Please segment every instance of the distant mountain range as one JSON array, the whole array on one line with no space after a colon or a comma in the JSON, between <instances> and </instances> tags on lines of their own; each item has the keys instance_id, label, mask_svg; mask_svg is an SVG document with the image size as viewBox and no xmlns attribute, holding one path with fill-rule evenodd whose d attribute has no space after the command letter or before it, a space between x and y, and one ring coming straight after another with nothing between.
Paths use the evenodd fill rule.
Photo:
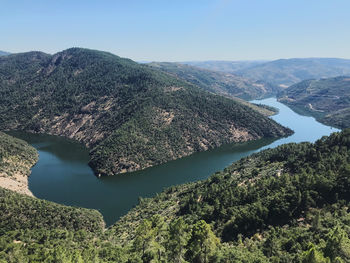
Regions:
<instances>
[{"instance_id":1,"label":"distant mountain range","mask_svg":"<svg viewBox=\"0 0 350 263\"><path fill-rule=\"evenodd\" d=\"M252 81L246 78L230 73L210 70L178 63L160 62L153 62L148 64L151 68L159 69L163 71L185 80L207 91L221 95L237 97L242 99L249 100L273 95L280 91L274 85L270 85L261 81Z\"/></svg>"},{"instance_id":2,"label":"distant mountain range","mask_svg":"<svg viewBox=\"0 0 350 263\"><path fill-rule=\"evenodd\" d=\"M292 59L282 59L265 62L260 61L244 62L212 61L214 62L186 62L186 63L207 69L216 70L233 73L244 77L254 81L263 81L278 86L282 89L307 79L316 79L334 77L344 75L350 75L350 59L326 58L294 58Z\"/></svg>"},{"instance_id":3,"label":"distant mountain range","mask_svg":"<svg viewBox=\"0 0 350 263\"><path fill-rule=\"evenodd\" d=\"M214 61L189 61L181 62L179 63L197 67L199 67L205 69L216 71L226 72L227 73L231 73L235 72L239 70L246 69L266 63L267 61L263 60L241 61L218 61L212 60Z\"/></svg>"},{"instance_id":4,"label":"distant mountain range","mask_svg":"<svg viewBox=\"0 0 350 263\"><path fill-rule=\"evenodd\" d=\"M212 94L167 73L106 52L77 48L72 48L53 55L37 52L21 53L0 57L0 130L9 130L14 129L65 136L83 142L90 150L91 159L90 163L96 174L111 175L139 170L228 143L258 139L262 137L278 137L291 134L290 130L280 125L240 102Z\"/></svg>"},{"instance_id":5,"label":"distant mountain range","mask_svg":"<svg viewBox=\"0 0 350 263\"><path fill-rule=\"evenodd\" d=\"M9 52L1 51L0 49L0 56L5 56L11 54Z\"/></svg>"},{"instance_id":6,"label":"distant mountain range","mask_svg":"<svg viewBox=\"0 0 350 263\"><path fill-rule=\"evenodd\" d=\"M320 121L326 124L342 128L350 127L350 77L343 76L341 77L330 78L318 80L307 80L291 86L283 91L278 96L279 101L285 103L297 112L313 116Z\"/></svg>"}]
</instances>

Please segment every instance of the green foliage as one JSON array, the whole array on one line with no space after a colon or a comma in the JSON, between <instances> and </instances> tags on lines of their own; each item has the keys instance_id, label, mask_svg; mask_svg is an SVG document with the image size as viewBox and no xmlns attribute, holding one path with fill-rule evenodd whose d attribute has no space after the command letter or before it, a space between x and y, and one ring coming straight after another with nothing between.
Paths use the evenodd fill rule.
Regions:
<instances>
[{"instance_id":1,"label":"green foliage","mask_svg":"<svg viewBox=\"0 0 350 263\"><path fill-rule=\"evenodd\" d=\"M334 78L316 80L307 80L291 86L279 94L279 100L286 104L299 113L313 116L319 121L332 126L343 128L350 128L350 81L349 77L336 77Z\"/></svg>"},{"instance_id":2,"label":"green foliage","mask_svg":"<svg viewBox=\"0 0 350 263\"><path fill-rule=\"evenodd\" d=\"M302 263L330 263L330 262L329 258L325 258L321 252L316 249L313 245L308 251L304 253Z\"/></svg>"},{"instance_id":3,"label":"green foliage","mask_svg":"<svg viewBox=\"0 0 350 263\"><path fill-rule=\"evenodd\" d=\"M207 224L204 220L200 220L193 226L192 230L191 237L188 244L188 252L190 261L193 262L203 263L210 262L210 259L214 254L218 248L219 240L214 234L211 229L210 225Z\"/></svg>"},{"instance_id":4,"label":"green foliage","mask_svg":"<svg viewBox=\"0 0 350 263\"><path fill-rule=\"evenodd\" d=\"M48 229L52 227L70 230L79 230L83 229L87 231L94 232L102 231L104 224L101 214L94 210L79 208L75 208L61 205L44 200L30 197L1 188L0 189L0 208L1 212L0 229L0 233L2 233L18 229Z\"/></svg>"},{"instance_id":5,"label":"green foliage","mask_svg":"<svg viewBox=\"0 0 350 263\"><path fill-rule=\"evenodd\" d=\"M22 140L12 137L4 133L0 132L0 172L1 176L5 176L12 177L16 174L20 174L23 176L29 176L30 169L36 162L38 158L38 155L35 149Z\"/></svg>"},{"instance_id":6,"label":"green foliage","mask_svg":"<svg viewBox=\"0 0 350 263\"><path fill-rule=\"evenodd\" d=\"M176 219L169 224L169 239L167 243L166 244L166 250L167 250L169 254L168 259L169 257L169 261L179 263L185 262L186 245L187 245L189 235L188 232L188 227L185 223L183 219L184 218L179 217L181 218Z\"/></svg>"}]
</instances>

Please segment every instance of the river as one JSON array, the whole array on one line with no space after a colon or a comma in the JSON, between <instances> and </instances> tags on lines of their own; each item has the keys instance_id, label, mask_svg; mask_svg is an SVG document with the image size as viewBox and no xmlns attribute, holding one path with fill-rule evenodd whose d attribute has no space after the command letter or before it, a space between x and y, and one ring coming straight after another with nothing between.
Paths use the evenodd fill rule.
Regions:
<instances>
[{"instance_id":1,"label":"river","mask_svg":"<svg viewBox=\"0 0 350 263\"><path fill-rule=\"evenodd\" d=\"M190 156L145 170L117 176L104 177L97 179L88 165L89 157L88 150L78 143L61 137L20 132L10 132L14 136L24 139L36 148L39 153L39 161L33 168L29 180L29 188L36 197L68 205L97 209L101 212L107 225L111 225L138 203L138 197L150 197L170 186L183 183L205 179L215 172L221 170L241 158L263 149L275 147L284 143L308 141L313 142L322 137L338 130L317 122L314 118L300 115L294 112L286 106L280 103L274 98L270 98L253 102L272 106L279 109L279 113L271 118L296 132L291 136L277 140L271 139L262 139L257 141L223 146L213 150L194 154Z\"/></svg>"}]
</instances>

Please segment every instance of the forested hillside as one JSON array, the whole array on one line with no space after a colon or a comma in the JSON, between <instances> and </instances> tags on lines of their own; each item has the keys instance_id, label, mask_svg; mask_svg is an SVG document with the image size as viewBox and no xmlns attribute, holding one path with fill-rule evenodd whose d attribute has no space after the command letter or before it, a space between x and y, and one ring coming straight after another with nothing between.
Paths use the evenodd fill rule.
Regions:
<instances>
[{"instance_id":1,"label":"forested hillside","mask_svg":"<svg viewBox=\"0 0 350 263\"><path fill-rule=\"evenodd\" d=\"M324 262L350 262L350 214L348 210L350 198L350 129L323 138L315 143L287 144L274 149L267 150L243 159L204 181L172 187L153 198L140 200L140 204L111 228L103 229L102 217L97 211L64 206L22 195L0 188L0 262L201 262L301 262L305 263Z\"/></svg>"},{"instance_id":2,"label":"forested hillside","mask_svg":"<svg viewBox=\"0 0 350 263\"><path fill-rule=\"evenodd\" d=\"M278 95L278 100L283 103L289 106L297 112L313 116L318 120L326 124L341 128L346 128L350 127L350 77L344 77L340 77L317 80L307 80L291 86Z\"/></svg>"},{"instance_id":3,"label":"forested hillside","mask_svg":"<svg viewBox=\"0 0 350 263\"><path fill-rule=\"evenodd\" d=\"M97 174L109 175L139 170L200 151L206 150L227 143L257 139L263 137L276 137L290 135L290 131L239 102L211 94L170 75L132 61L105 52L76 48L72 48L53 55L36 52L14 54L0 58L0 130L21 130L65 136L83 142L91 151L91 165Z\"/></svg>"},{"instance_id":4,"label":"forested hillside","mask_svg":"<svg viewBox=\"0 0 350 263\"><path fill-rule=\"evenodd\" d=\"M142 200L140 204L114 226L115 234L125 242L138 236L137 226L145 220L159 214L168 222L180 217L189 225L196 224L200 219L211 225L214 232L222 241L221 253L226 254L226 260L237 260L237 262L327 262L326 257L332 262L350 262L350 229L348 224L350 217L348 209L350 198L350 129L323 138L315 143L288 144L247 157L229 167L222 172L218 172L205 181L173 187L165 191L154 198Z\"/></svg>"},{"instance_id":5,"label":"forested hillside","mask_svg":"<svg viewBox=\"0 0 350 263\"><path fill-rule=\"evenodd\" d=\"M242 99L249 100L270 96L275 94L278 92L278 88L272 85L260 81L250 81L250 80L233 74L203 69L183 64L164 62L153 62L148 64L149 66L169 73L183 79L208 91L214 93L221 95L237 97Z\"/></svg>"}]
</instances>

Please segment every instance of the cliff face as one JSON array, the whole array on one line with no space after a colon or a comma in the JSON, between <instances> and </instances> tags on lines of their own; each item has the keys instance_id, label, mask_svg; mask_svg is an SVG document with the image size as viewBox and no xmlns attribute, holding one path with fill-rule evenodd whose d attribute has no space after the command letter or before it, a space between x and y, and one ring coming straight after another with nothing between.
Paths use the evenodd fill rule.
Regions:
<instances>
[{"instance_id":1,"label":"cliff face","mask_svg":"<svg viewBox=\"0 0 350 263\"><path fill-rule=\"evenodd\" d=\"M288 135L290 131L239 102L208 93L179 79L167 74L105 52L74 48L63 51L52 56L39 52L16 54L0 58L0 129L5 130L17 129L63 136L83 142L91 151L91 165L97 174L109 175L142 169L200 151L216 147L226 143L250 140L265 137L276 137Z\"/></svg>"}]
</instances>

